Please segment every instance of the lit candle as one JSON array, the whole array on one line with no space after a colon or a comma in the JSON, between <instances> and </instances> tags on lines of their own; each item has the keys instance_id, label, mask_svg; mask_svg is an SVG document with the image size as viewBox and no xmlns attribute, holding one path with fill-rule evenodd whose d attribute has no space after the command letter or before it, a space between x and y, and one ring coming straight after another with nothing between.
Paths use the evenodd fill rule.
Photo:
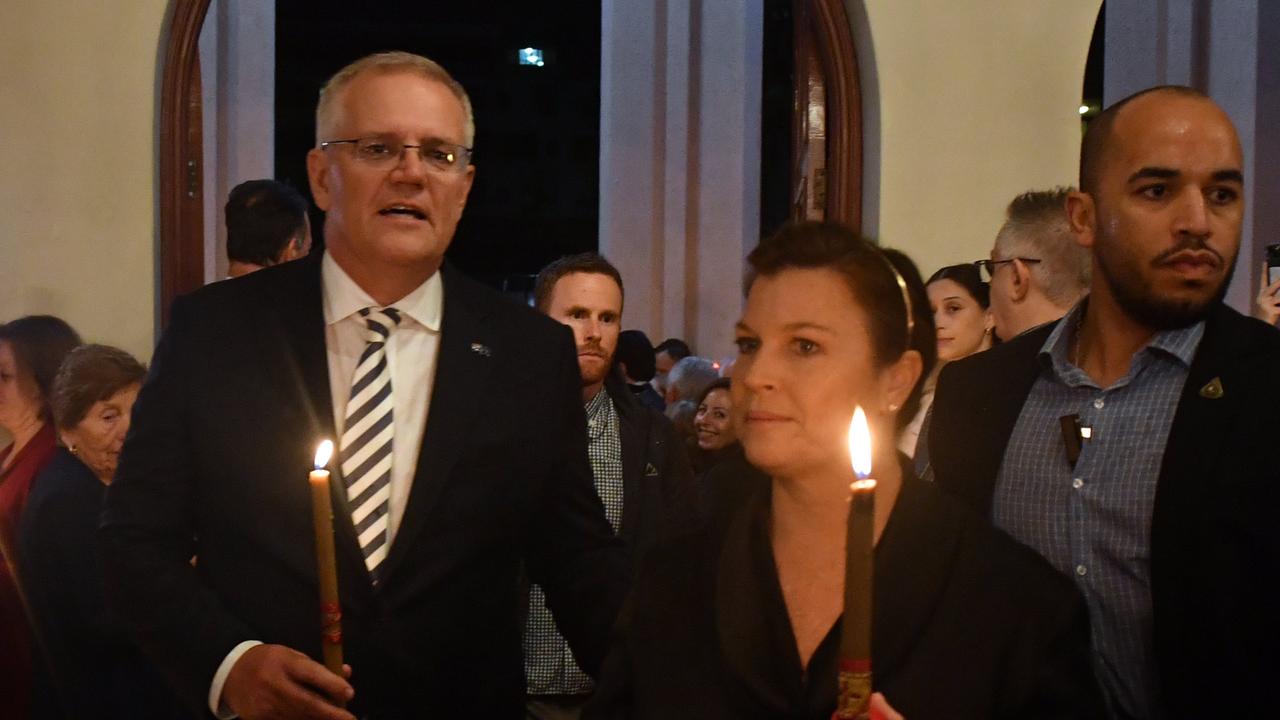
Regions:
<instances>
[{"instance_id":1,"label":"lit candle","mask_svg":"<svg viewBox=\"0 0 1280 720\"><path fill-rule=\"evenodd\" d=\"M315 468L309 475L312 500L317 568L319 583L322 646L325 666L333 673L342 676L343 655L342 649L341 608L338 591L330 484L330 472L324 469L333 454L333 442L325 439L318 447L315 457Z\"/></svg>"},{"instance_id":2,"label":"lit candle","mask_svg":"<svg viewBox=\"0 0 1280 720\"><path fill-rule=\"evenodd\" d=\"M870 478L872 453L871 440L865 413L858 407L851 422L848 439L849 452L856 479L851 485L851 501L847 527L844 601L838 674L839 693L834 718L840 720L863 720L868 717L872 683L871 647L875 480Z\"/></svg>"}]
</instances>

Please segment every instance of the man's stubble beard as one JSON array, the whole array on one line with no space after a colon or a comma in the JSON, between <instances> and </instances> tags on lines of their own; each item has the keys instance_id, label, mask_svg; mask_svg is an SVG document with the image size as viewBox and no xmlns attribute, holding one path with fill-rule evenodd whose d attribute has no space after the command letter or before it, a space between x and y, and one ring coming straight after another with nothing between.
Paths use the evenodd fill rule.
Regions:
<instances>
[{"instance_id":1,"label":"man's stubble beard","mask_svg":"<svg viewBox=\"0 0 1280 720\"><path fill-rule=\"evenodd\" d=\"M1094 253L1098 267L1116 303L1124 313L1140 325L1157 331L1172 330L1188 327L1206 318L1215 306L1223 301L1233 276L1237 252L1229 258L1221 258L1226 270L1218 287L1204 300L1176 300L1157 297L1149 277L1142 276L1140 268L1141 260L1134 258L1119 247L1120 241L1109 235L1103 235L1100 227L1095 230L1096 243ZM1149 267L1163 258L1183 250L1210 249L1203 240L1191 239L1147 262Z\"/></svg>"},{"instance_id":2,"label":"man's stubble beard","mask_svg":"<svg viewBox=\"0 0 1280 720\"><path fill-rule=\"evenodd\" d=\"M588 342L578 347L578 352L591 351L601 353L601 368L599 376L588 377L586 369L580 367L583 382L584 386L588 386L603 382L607 378L613 367L616 353L606 353L601 342Z\"/></svg>"}]
</instances>

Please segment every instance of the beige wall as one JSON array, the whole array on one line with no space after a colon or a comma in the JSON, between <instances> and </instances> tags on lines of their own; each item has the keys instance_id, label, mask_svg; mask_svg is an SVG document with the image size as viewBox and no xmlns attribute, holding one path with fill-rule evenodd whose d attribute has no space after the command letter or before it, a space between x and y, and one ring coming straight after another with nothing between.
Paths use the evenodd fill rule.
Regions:
<instances>
[{"instance_id":1,"label":"beige wall","mask_svg":"<svg viewBox=\"0 0 1280 720\"><path fill-rule=\"evenodd\" d=\"M986 257L1008 201L1025 189L1075 183L1080 134L1078 113L1085 60L1101 0L849 0L850 11L857 36L869 34L874 58L862 71L876 73L870 88L879 98L866 98L878 105L879 136L870 138L869 156L880 161L869 165L868 230L885 245L904 249L916 259L926 276L939 266Z\"/></svg>"},{"instance_id":2,"label":"beige wall","mask_svg":"<svg viewBox=\"0 0 1280 720\"><path fill-rule=\"evenodd\" d=\"M5 0L0 6L0 143L4 167L0 175L0 321L31 313L55 313L72 323L87 340L116 344L146 359L150 356L154 337L155 231L156 62L167 0L135 0L105 3L62 0Z\"/></svg>"}]
</instances>

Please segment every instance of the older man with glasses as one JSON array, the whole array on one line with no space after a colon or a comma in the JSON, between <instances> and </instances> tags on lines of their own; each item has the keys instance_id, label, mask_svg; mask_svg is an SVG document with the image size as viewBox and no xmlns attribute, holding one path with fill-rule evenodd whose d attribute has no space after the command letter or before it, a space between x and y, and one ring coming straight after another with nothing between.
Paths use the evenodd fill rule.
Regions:
<instances>
[{"instance_id":1,"label":"older man with glasses","mask_svg":"<svg viewBox=\"0 0 1280 720\"><path fill-rule=\"evenodd\" d=\"M995 332L1001 340L1007 341L1031 329L1060 318L1074 305L1087 290L1090 278L1090 261L1088 252L1077 243L1067 219L1065 205L1069 187L1043 191L1029 191L1015 198L1008 207L1006 221L998 232L990 258L976 261L990 284L990 306L995 322Z\"/></svg>"},{"instance_id":2,"label":"older man with glasses","mask_svg":"<svg viewBox=\"0 0 1280 720\"><path fill-rule=\"evenodd\" d=\"M307 156L312 195L325 214L325 252L204 289L176 303L134 412L133 428L103 514L109 594L138 642L187 699L223 717L282 718L520 717L525 709L521 641L524 576L543 587L561 630L584 668L592 671L602 657L625 579L624 558L593 487L575 346L568 328L473 282L443 261L473 183L474 120L466 92L442 67L424 57L385 52L356 61L336 74L320 93L316 146ZM340 609L347 664L341 675L321 665L321 615L309 494L304 477L323 438L338 442L332 493Z\"/></svg>"}]
</instances>

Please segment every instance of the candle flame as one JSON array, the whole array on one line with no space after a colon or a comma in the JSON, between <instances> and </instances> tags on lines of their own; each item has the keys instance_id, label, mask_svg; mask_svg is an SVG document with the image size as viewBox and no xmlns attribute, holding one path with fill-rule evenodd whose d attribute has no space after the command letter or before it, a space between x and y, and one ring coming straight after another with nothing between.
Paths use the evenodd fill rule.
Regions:
<instances>
[{"instance_id":1,"label":"candle flame","mask_svg":"<svg viewBox=\"0 0 1280 720\"><path fill-rule=\"evenodd\" d=\"M867 419L863 409L859 406L855 410L849 430L848 441L850 456L853 469L858 478L865 479L869 477L872 463L871 440Z\"/></svg>"},{"instance_id":2,"label":"candle flame","mask_svg":"<svg viewBox=\"0 0 1280 720\"><path fill-rule=\"evenodd\" d=\"M317 448L315 459L315 469L322 469L327 466L333 454L334 446L332 441L325 439Z\"/></svg>"}]
</instances>

